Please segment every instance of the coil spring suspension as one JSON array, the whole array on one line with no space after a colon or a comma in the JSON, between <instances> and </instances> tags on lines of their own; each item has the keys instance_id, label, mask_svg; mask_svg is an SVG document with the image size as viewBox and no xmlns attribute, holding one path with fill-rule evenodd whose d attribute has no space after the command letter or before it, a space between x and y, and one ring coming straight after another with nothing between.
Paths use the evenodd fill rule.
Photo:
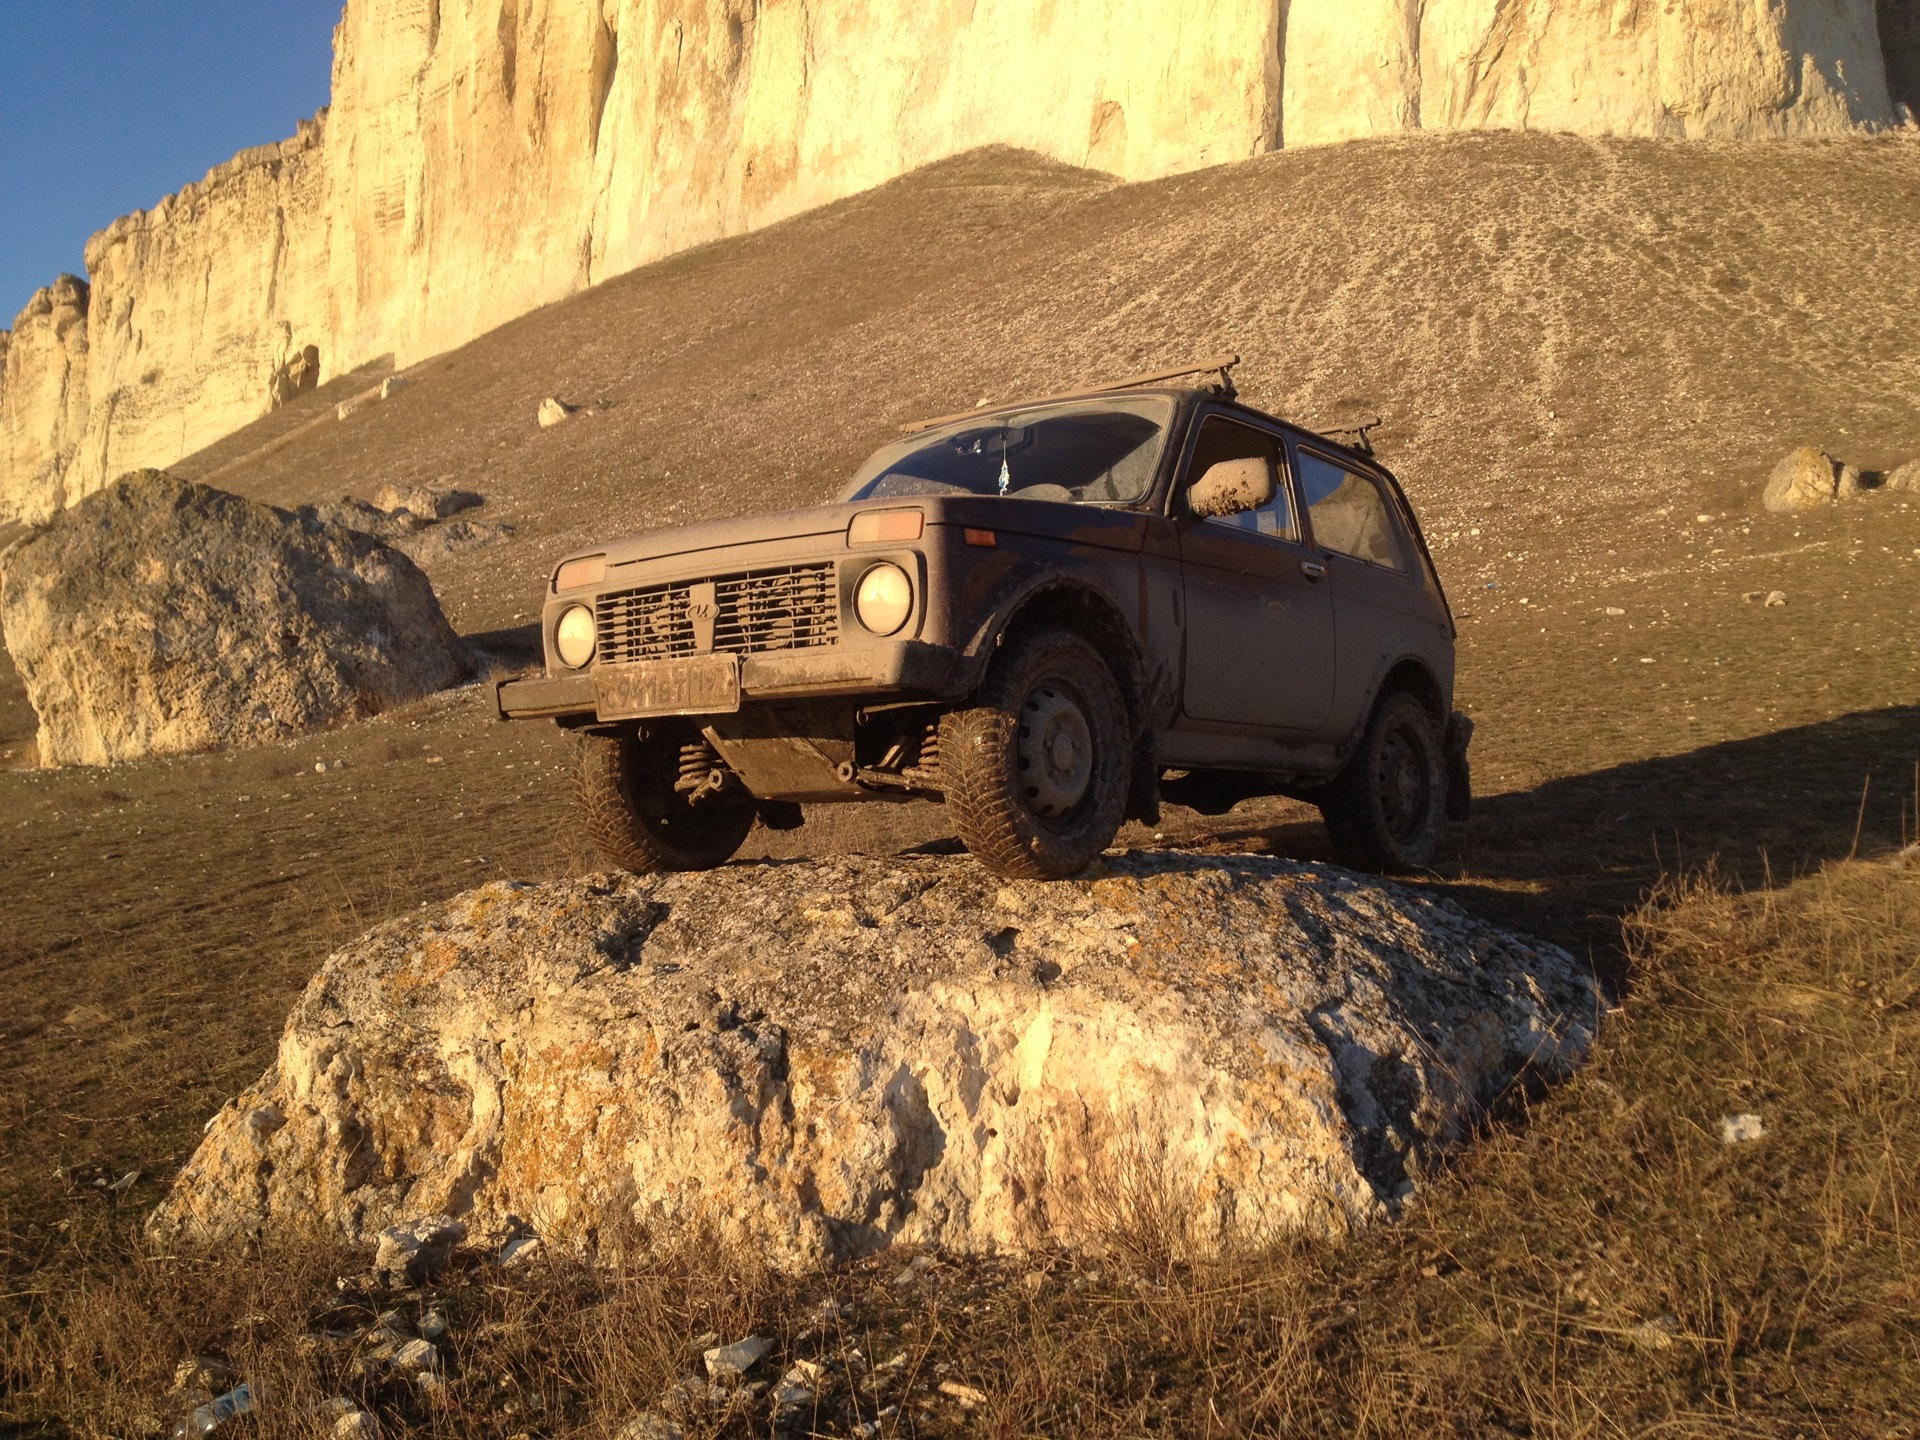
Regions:
<instances>
[{"instance_id":1,"label":"coil spring suspension","mask_svg":"<svg viewBox=\"0 0 1920 1440\"><path fill-rule=\"evenodd\" d=\"M938 784L940 769L940 725L937 720L926 725L919 743L917 759L914 768L924 783Z\"/></svg>"},{"instance_id":2,"label":"coil spring suspension","mask_svg":"<svg viewBox=\"0 0 1920 1440\"><path fill-rule=\"evenodd\" d=\"M674 791L688 795L691 801L698 801L708 793L722 789L728 773L710 744L703 740L680 745Z\"/></svg>"}]
</instances>

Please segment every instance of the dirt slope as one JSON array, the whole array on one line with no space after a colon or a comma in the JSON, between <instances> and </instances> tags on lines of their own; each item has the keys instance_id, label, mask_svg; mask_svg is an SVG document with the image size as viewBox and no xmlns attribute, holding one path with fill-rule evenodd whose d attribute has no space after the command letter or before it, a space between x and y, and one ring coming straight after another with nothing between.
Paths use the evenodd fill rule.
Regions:
<instances>
[{"instance_id":1,"label":"dirt slope","mask_svg":"<svg viewBox=\"0 0 1920 1440\"><path fill-rule=\"evenodd\" d=\"M616 531L821 498L901 420L1234 347L1251 401L1323 427L1384 414L1379 444L1420 507L1464 627L1460 698L1477 719L1481 809L1434 879L1471 905L1614 962L1615 919L1661 868L1718 854L1753 878L1911 832L1920 730L1920 502L1881 497L1797 521L1758 513L1764 470L1791 445L1819 443L1870 469L1920 455L1920 144L1897 138L1716 146L1492 135L1348 144L1132 187L1002 151L963 158L765 232L676 258L520 320L416 370L390 400L334 421L335 393L308 398L176 467L181 473L282 504L452 476L519 529L516 540L430 567L458 629L497 632L533 617L547 565L565 548ZM563 741L550 726L496 726L472 689L366 725L265 750L84 772L0 771L0 1213L9 1266L31 1270L60 1240L46 1221L81 1205L141 1207L217 1103L261 1069L286 1006L326 946L378 918L490 877L559 875L595 865L569 822ZM1203 844L1315 857L1323 844L1309 811L1269 804L1208 822L1172 811L1160 839L1133 829L1125 843ZM896 847L942 834L937 810L823 813L794 837L755 837L759 852ZM0 666L0 749L17 768L31 757L32 716ZM606 408L542 432L533 412L548 393ZM86 1183L138 1167L148 1176L116 1203ZM1786 606L1742 602L1742 593L1776 588Z\"/></svg>"}]
</instances>

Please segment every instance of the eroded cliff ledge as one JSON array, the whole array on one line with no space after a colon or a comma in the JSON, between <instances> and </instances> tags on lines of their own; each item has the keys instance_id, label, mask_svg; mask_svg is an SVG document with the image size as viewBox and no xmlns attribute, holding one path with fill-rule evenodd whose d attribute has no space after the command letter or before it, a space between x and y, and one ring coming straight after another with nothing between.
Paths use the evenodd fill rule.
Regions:
<instances>
[{"instance_id":1,"label":"eroded cliff ledge","mask_svg":"<svg viewBox=\"0 0 1920 1440\"><path fill-rule=\"evenodd\" d=\"M327 377L389 355L401 364L450 348L531 309L650 260L839 198L964 149L1006 143L1135 179L1239 159L1271 149L1421 129L1525 128L1681 138L1789 135L1892 122L1889 75L1913 83L1911 0L1709 0L1682 7L1602 4L1597 0L1435 0L1422 7L1352 0L1032 0L830 9L789 0L519 0L512 4L350 0L336 32L332 106L287 141L249 151L152 209L119 219L86 247L92 286L65 278L21 314L0 378L0 519L41 517L134 467L170 464L267 410L280 367L312 345Z\"/></svg>"}]
</instances>

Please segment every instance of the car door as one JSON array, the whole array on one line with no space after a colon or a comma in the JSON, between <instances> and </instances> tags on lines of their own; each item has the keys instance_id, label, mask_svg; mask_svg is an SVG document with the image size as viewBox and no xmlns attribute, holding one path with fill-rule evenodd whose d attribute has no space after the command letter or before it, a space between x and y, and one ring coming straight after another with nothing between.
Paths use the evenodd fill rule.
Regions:
<instances>
[{"instance_id":1,"label":"car door","mask_svg":"<svg viewBox=\"0 0 1920 1440\"><path fill-rule=\"evenodd\" d=\"M1373 686L1392 660L1416 648L1415 631L1433 623L1422 574L1412 545L1380 480L1333 453L1298 444L1293 447L1293 469L1306 509L1308 534L1327 571L1324 589L1336 614L1334 629L1337 713L1334 728L1343 730L1358 722L1371 699Z\"/></svg>"},{"instance_id":2,"label":"car door","mask_svg":"<svg viewBox=\"0 0 1920 1440\"><path fill-rule=\"evenodd\" d=\"M1219 413L1205 414L1197 425L1174 497L1186 608L1183 709L1191 719L1308 732L1317 731L1331 711L1335 661L1332 605L1323 583L1324 565L1304 546L1295 493L1287 472L1284 444L1276 434ZM1199 519L1185 509L1185 488L1214 465L1258 458L1271 467L1275 493L1267 504L1235 515Z\"/></svg>"}]
</instances>

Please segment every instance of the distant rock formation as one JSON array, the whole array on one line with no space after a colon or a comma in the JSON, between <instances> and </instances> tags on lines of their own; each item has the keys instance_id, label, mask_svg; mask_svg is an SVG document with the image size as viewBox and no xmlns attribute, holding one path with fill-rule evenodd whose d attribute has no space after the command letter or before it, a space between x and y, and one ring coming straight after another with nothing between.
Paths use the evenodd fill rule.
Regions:
<instances>
[{"instance_id":1,"label":"distant rock formation","mask_svg":"<svg viewBox=\"0 0 1920 1440\"><path fill-rule=\"evenodd\" d=\"M270 405L276 409L318 386L321 372L320 355L317 345L308 344L273 370L269 388Z\"/></svg>"},{"instance_id":2,"label":"distant rock formation","mask_svg":"<svg viewBox=\"0 0 1920 1440\"><path fill-rule=\"evenodd\" d=\"M0 569L0 627L38 716L41 764L106 764L151 755L256 743L372 714L456 683L470 667L466 649L447 624L425 575L409 559L367 534L322 520L311 510L290 513L156 471L131 474L56 517L50 526L11 550Z\"/></svg>"},{"instance_id":3,"label":"distant rock formation","mask_svg":"<svg viewBox=\"0 0 1920 1440\"><path fill-rule=\"evenodd\" d=\"M734 865L705 874L492 884L378 927L329 958L290 1014L273 1067L217 1116L149 1228L160 1239L322 1232L371 1245L385 1228L424 1215L451 1215L481 1240L527 1232L602 1256L683 1229L726 1236L796 1267L915 1242L974 1252L1104 1244L1140 1225L1197 1250L1291 1230L1334 1234L1392 1212L1413 1192L1421 1163L1467 1138L1487 1103L1516 1083L1556 1079L1584 1058L1604 1004L1589 973L1566 952L1474 919L1449 902L1336 869L1251 857L1111 855L1071 883L1003 883L966 857Z\"/></svg>"},{"instance_id":4,"label":"distant rock formation","mask_svg":"<svg viewBox=\"0 0 1920 1440\"><path fill-rule=\"evenodd\" d=\"M330 375L391 355L402 365L452 347L547 302L671 252L763 225L973 147L1005 143L1135 180L1230 161L1276 148L1419 130L1501 128L1689 138L1790 135L1893 123L1888 78L1911 91L1920 65L1911 0L1742 0L1623 7L1594 0L1434 0L1422 6L1359 0L1012 0L994 7L809 8L792 0L535 0L493 7L350 0L335 35L333 105L287 141L247 151L153 208L115 221L85 251L94 294L65 279L23 311L0 385L0 519L41 517L134 466L173 463L291 397L314 350Z\"/></svg>"},{"instance_id":5,"label":"distant rock formation","mask_svg":"<svg viewBox=\"0 0 1920 1440\"><path fill-rule=\"evenodd\" d=\"M1864 471L1813 446L1801 446L1784 456L1769 474L1761 494L1762 507L1770 512L1789 513L1821 509L1833 503L1872 497L1881 493L1920 493L1920 460L1909 461L1885 471Z\"/></svg>"}]
</instances>

